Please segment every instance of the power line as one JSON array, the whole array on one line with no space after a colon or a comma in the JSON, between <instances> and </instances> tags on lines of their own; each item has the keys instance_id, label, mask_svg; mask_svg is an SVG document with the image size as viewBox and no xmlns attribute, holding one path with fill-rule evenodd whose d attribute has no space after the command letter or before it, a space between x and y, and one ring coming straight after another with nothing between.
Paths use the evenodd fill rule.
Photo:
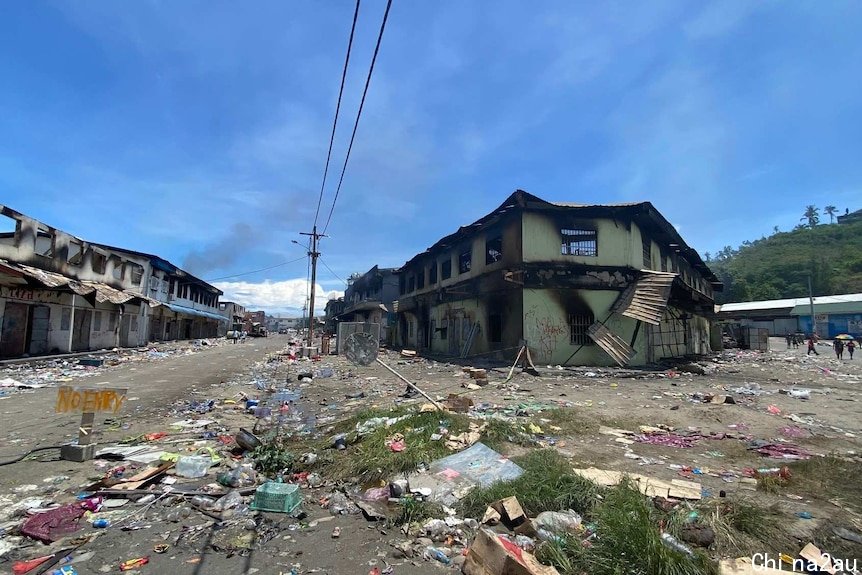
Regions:
<instances>
[{"instance_id":1,"label":"power line","mask_svg":"<svg viewBox=\"0 0 862 575\"><path fill-rule=\"evenodd\" d=\"M247 272L214 278L210 278L204 281L216 281L220 280L248 275L277 268L286 265L300 261L308 256L304 256L299 258L264 268Z\"/></svg>"},{"instance_id":2,"label":"power line","mask_svg":"<svg viewBox=\"0 0 862 575\"><path fill-rule=\"evenodd\" d=\"M347 282L335 273L321 258L320 261L323 266L337 279L347 285Z\"/></svg>"},{"instance_id":3,"label":"power line","mask_svg":"<svg viewBox=\"0 0 862 575\"><path fill-rule=\"evenodd\" d=\"M345 59L335 113L326 161L320 192L314 222L315 226L318 219L331 157L333 145L343 94L354 35L356 25L360 6L360 0L356 0L355 10Z\"/></svg>"},{"instance_id":4,"label":"power line","mask_svg":"<svg viewBox=\"0 0 862 575\"><path fill-rule=\"evenodd\" d=\"M346 170L361 116L381 43L392 1L388 0L370 66L353 129L339 181L327 219L323 232L325 234L332 217L333 213L343 182Z\"/></svg>"}]
</instances>

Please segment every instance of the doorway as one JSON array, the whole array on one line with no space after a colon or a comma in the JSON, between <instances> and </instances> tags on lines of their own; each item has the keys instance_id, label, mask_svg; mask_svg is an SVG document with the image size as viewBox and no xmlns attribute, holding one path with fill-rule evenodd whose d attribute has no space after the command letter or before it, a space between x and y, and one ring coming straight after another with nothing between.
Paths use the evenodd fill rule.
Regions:
<instances>
[{"instance_id":1,"label":"doorway","mask_svg":"<svg viewBox=\"0 0 862 575\"><path fill-rule=\"evenodd\" d=\"M49 349L48 341L50 324L50 307L43 305L32 305L29 311L29 340L28 353L31 355L43 355L47 353Z\"/></svg>"},{"instance_id":2,"label":"doorway","mask_svg":"<svg viewBox=\"0 0 862 575\"><path fill-rule=\"evenodd\" d=\"M88 309L74 309L74 320L72 342L72 351L84 351L89 350L90 344L90 338L92 315L92 311Z\"/></svg>"},{"instance_id":3,"label":"doorway","mask_svg":"<svg viewBox=\"0 0 862 575\"><path fill-rule=\"evenodd\" d=\"M2 325L2 333L0 333L0 357L17 357L25 354L25 347L28 318L28 305L12 302L6 302L5 307Z\"/></svg>"}]
</instances>

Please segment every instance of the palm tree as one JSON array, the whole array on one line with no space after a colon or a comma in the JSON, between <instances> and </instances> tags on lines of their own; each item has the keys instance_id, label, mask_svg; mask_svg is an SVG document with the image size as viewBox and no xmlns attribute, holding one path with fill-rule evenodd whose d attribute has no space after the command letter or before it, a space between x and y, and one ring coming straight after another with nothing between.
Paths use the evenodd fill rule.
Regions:
<instances>
[{"instance_id":1,"label":"palm tree","mask_svg":"<svg viewBox=\"0 0 862 575\"><path fill-rule=\"evenodd\" d=\"M824 213L830 216L830 224L834 222L834 216L837 212L837 208L835 206L829 205L824 208Z\"/></svg>"},{"instance_id":2,"label":"palm tree","mask_svg":"<svg viewBox=\"0 0 862 575\"><path fill-rule=\"evenodd\" d=\"M710 252L706 252L705 251L704 256L706 262L710 262L711 258L711 254Z\"/></svg>"},{"instance_id":3,"label":"palm tree","mask_svg":"<svg viewBox=\"0 0 862 575\"><path fill-rule=\"evenodd\" d=\"M776 234L780 233L780 230L778 226L776 224L773 229L773 233Z\"/></svg>"},{"instance_id":4,"label":"palm tree","mask_svg":"<svg viewBox=\"0 0 862 575\"><path fill-rule=\"evenodd\" d=\"M808 205L800 221L804 221L807 220L809 227L814 228L819 222L819 211L817 207L813 205Z\"/></svg>"}]
</instances>

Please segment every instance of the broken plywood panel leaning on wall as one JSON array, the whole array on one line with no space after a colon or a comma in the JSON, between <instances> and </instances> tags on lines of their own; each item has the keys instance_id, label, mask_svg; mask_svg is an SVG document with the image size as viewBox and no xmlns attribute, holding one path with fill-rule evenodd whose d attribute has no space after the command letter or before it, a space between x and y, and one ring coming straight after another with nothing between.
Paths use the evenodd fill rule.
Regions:
<instances>
[{"instance_id":1,"label":"broken plywood panel leaning on wall","mask_svg":"<svg viewBox=\"0 0 862 575\"><path fill-rule=\"evenodd\" d=\"M617 313L630 318L653 325L659 325L669 299L673 282L678 274L645 270L641 270L641 277L626 288L620 295L611 310L611 314ZM605 327L604 322L595 322L587 332L590 338L621 366L628 365L637 352L620 337ZM635 337L640 327L640 322L635 331Z\"/></svg>"}]
</instances>

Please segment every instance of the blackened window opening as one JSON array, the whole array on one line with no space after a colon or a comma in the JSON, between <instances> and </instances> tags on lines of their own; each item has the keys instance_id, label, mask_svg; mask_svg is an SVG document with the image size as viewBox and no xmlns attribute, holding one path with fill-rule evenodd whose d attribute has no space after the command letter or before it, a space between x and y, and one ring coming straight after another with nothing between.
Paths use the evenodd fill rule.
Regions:
<instances>
[{"instance_id":1,"label":"blackened window opening","mask_svg":"<svg viewBox=\"0 0 862 575\"><path fill-rule=\"evenodd\" d=\"M592 340L588 335L588 329L594 322L594 317L592 313L587 313L569 314L569 319L570 343L573 345L592 345Z\"/></svg>"},{"instance_id":2,"label":"blackened window opening","mask_svg":"<svg viewBox=\"0 0 862 575\"><path fill-rule=\"evenodd\" d=\"M595 230L579 229L561 229L561 254L565 255L588 256L597 256L597 233Z\"/></svg>"},{"instance_id":3,"label":"blackened window opening","mask_svg":"<svg viewBox=\"0 0 862 575\"><path fill-rule=\"evenodd\" d=\"M501 261L503 253L502 252L502 235L486 240L485 253L486 251L486 265L488 265Z\"/></svg>"}]
</instances>

